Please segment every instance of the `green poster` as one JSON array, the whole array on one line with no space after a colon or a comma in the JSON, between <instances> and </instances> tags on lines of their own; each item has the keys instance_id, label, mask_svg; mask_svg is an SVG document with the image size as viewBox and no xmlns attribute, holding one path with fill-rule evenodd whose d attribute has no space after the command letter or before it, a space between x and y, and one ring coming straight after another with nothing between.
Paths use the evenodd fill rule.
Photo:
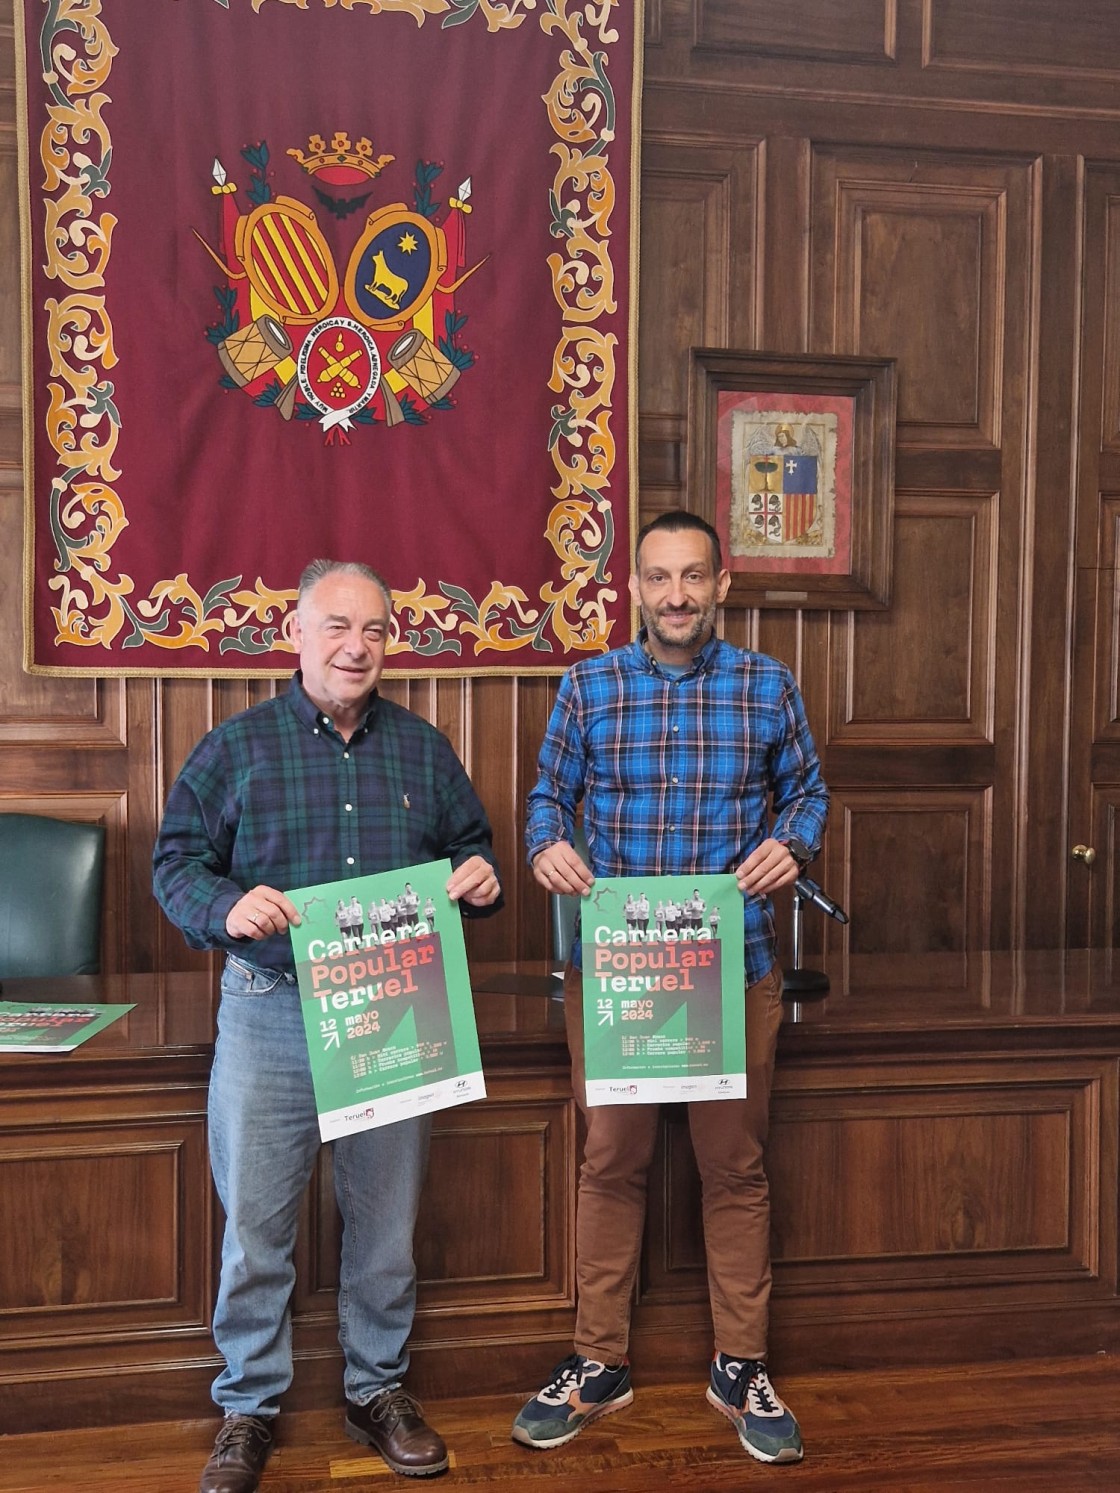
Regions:
<instances>
[{"instance_id":1,"label":"green poster","mask_svg":"<svg viewBox=\"0 0 1120 1493\"><path fill-rule=\"evenodd\" d=\"M85 1005L0 1001L0 1051L63 1052L72 1050L133 1009L135 1004L95 1004Z\"/></svg>"},{"instance_id":2,"label":"green poster","mask_svg":"<svg viewBox=\"0 0 1120 1493\"><path fill-rule=\"evenodd\" d=\"M586 1083L588 1105L744 1098L746 1093L746 1056L742 895L733 875L690 877L641 877L598 879L581 907Z\"/></svg>"},{"instance_id":3,"label":"green poster","mask_svg":"<svg viewBox=\"0 0 1120 1493\"><path fill-rule=\"evenodd\" d=\"M486 1097L459 908L445 893L451 862L443 861L287 891L302 916L301 925L290 927L321 1132L323 1140Z\"/></svg>"}]
</instances>

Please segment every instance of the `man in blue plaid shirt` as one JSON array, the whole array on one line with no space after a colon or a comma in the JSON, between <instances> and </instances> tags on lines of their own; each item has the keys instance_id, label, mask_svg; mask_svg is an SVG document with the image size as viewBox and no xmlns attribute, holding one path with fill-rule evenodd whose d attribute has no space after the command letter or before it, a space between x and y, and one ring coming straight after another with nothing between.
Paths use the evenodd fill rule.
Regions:
<instances>
[{"instance_id":1,"label":"man in blue plaid shirt","mask_svg":"<svg viewBox=\"0 0 1120 1493\"><path fill-rule=\"evenodd\" d=\"M289 926L301 919L285 890L449 858L453 868L446 891L468 917L498 910L500 890L486 815L448 740L430 724L377 694L390 626L391 596L383 580L365 565L316 560L302 575L292 636L302 665L286 692L224 722L198 743L170 792L154 855L155 892L161 905L193 948L221 948L227 953L208 1106L211 1165L226 1217L214 1336L226 1364L212 1390L225 1419L201 1479L200 1493L254 1493L271 1449L279 1400L292 1378L289 1308L299 1204L321 1146ZM334 1181L343 1224L339 1309L349 1436L376 1449L394 1471L411 1476L437 1475L449 1466L446 1447L402 1386L416 1295L413 1234L427 1157L431 1116L420 1116L332 1141Z\"/></svg>"},{"instance_id":2,"label":"man in blue plaid shirt","mask_svg":"<svg viewBox=\"0 0 1120 1493\"><path fill-rule=\"evenodd\" d=\"M644 624L635 643L573 666L561 683L539 758L539 778L530 796L526 843L535 878L550 892L587 896L595 876L735 874L743 894L748 1072L746 1099L688 1104L690 1131L703 1185L703 1219L716 1346L706 1398L735 1425L745 1451L763 1462L800 1461L802 1446L797 1421L775 1392L766 1368L770 1284L769 1197L764 1162L770 1092L782 1006L770 893L794 881L820 848L829 802L799 691L789 670L777 660L730 646L715 635L715 614L731 583L714 529L693 514L672 511L639 533L631 588ZM583 1039L581 952L577 939L565 978L565 1013L573 1066L573 1089L588 1124L577 1209L577 1317L573 1352L514 1420L513 1438L535 1450L563 1445L592 1420L630 1404L629 1319L645 1217L646 1181L657 1135L658 1105L586 1105ZM575 811L582 798L590 868L574 848Z\"/></svg>"}]
</instances>

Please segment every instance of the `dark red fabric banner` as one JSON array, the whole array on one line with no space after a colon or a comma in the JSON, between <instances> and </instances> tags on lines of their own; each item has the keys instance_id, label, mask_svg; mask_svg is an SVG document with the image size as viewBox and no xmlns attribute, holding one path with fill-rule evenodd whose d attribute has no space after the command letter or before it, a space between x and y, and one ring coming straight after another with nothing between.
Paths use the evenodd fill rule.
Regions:
<instances>
[{"instance_id":1,"label":"dark red fabric banner","mask_svg":"<svg viewBox=\"0 0 1120 1493\"><path fill-rule=\"evenodd\" d=\"M627 0L32 0L17 0L23 157L27 430L27 666L35 671L90 674L279 673L293 666L287 631L298 573L315 556L364 560L383 574L395 593L389 669L411 674L555 671L628 636L627 559L635 510L632 472L635 212L641 6Z\"/></svg>"}]
</instances>

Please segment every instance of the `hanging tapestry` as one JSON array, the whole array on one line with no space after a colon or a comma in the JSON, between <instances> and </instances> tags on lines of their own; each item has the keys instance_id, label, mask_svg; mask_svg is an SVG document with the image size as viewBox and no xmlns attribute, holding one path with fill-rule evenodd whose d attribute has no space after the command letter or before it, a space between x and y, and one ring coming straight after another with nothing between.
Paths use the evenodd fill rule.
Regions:
<instances>
[{"instance_id":1,"label":"hanging tapestry","mask_svg":"<svg viewBox=\"0 0 1120 1493\"><path fill-rule=\"evenodd\" d=\"M298 573L315 557L366 561L384 576L395 594L388 669L405 675L555 672L628 637L627 559L634 523L636 211L642 3L632 0L16 0L24 255L26 667L55 674L280 674L293 667L290 628Z\"/></svg>"}]
</instances>

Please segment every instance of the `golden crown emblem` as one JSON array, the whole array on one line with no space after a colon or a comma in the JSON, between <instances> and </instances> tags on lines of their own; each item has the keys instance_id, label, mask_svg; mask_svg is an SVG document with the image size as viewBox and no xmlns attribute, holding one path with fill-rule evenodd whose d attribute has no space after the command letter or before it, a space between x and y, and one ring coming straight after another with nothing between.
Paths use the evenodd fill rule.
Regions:
<instances>
[{"instance_id":1,"label":"golden crown emblem","mask_svg":"<svg viewBox=\"0 0 1120 1493\"><path fill-rule=\"evenodd\" d=\"M372 141L367 137L361 137L353 146L346 132L335 131L328 146L321 134L312 134L308 139L308 154L299 149L288 149L287 154L295 159L306 173L335 185L349 185L365 179L375 179L385 167L396 159L393 155L382 154L374 158Z\"/></svg>"}]
</instances>

